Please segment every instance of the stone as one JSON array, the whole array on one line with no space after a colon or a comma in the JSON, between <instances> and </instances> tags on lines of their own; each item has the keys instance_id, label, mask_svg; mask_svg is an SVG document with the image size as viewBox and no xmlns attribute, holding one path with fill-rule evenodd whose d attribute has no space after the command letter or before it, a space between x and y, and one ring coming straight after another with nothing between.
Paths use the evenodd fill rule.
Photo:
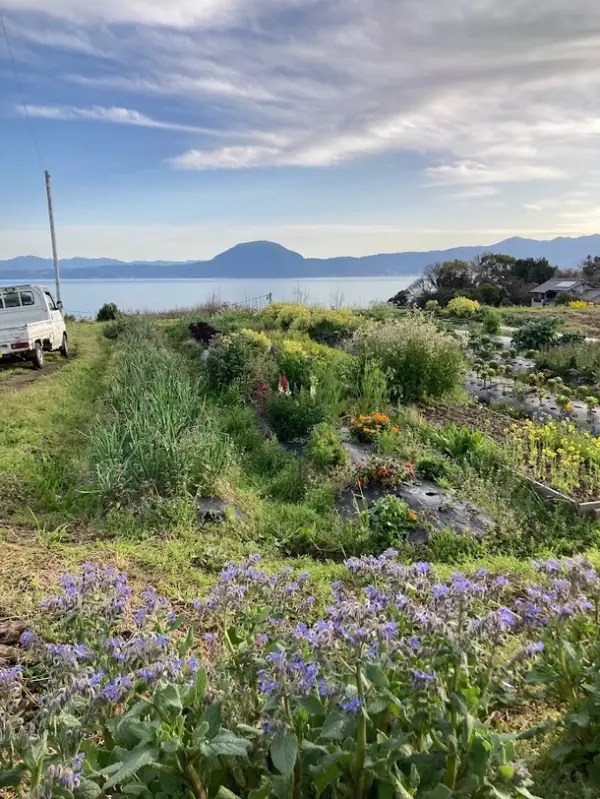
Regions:
<instances>
[{"instance_id":1,"label":"stone","mask_svg":"<svg viewBox=\"0 0 600 799\"><path fill-rule=\"evenodd\" d=\"M194 322L189 325L189 330L190 334L195 340L207 345L208 345L212 338L220 334L219 331L207 323L203 322Z\"/></svg>"},{"instance_id":2,"label":"stone","mask_svg":"<svg viewBox=\"0 0 600 799\"><path fill-rule=\"evenodd\" d=\"M239 521L243 520L243 515L241 511L229 502L218 498L208 497L199 497L197 501L197 518L200 523L221 523L226 521L232 516Z\"/></svg>"}]
</instances>

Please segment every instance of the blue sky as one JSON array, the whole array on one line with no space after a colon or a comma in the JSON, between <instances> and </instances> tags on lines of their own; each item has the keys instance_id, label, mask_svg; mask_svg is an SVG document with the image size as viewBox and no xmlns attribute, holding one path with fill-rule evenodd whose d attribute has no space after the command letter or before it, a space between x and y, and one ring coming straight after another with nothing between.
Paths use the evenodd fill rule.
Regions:
<instances>
[{"instance_id":1,"label":"blue sky","mask_svg":"<svg viewBox=\"0 0 600 799\"><path fill-rule=\"evenodd\" d=\"M23 88L20 96L4 39L0 34L0 259L23 254L49 255L43 178L21 101L26 102L44 166L53 176L60 254L146 259L206 259L239 241L269 238L313 257L491 243L514 234L542 238L600 232L600 4L593 0L452 0L102 0L3 0L4 19Z\"/></svg>"}]
</instances>

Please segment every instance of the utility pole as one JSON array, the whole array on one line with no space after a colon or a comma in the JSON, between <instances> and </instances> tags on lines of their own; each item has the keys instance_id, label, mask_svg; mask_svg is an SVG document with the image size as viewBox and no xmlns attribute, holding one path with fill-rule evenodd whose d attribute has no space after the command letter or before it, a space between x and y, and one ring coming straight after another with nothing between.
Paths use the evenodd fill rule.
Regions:
<instances>
[{"instance_id":1,"label":"utility pole","mask_svg":"<svg viewBox=\"0 0 600 799\"><path fill-rule=\"evenodd\" d=\"M52 199L51 179L49 171L45 170L45 177L47 197L49 217L53 258L55 275L56 287L56 296L57 304L61 304L60 276L57 252L56 240Z\"/></svg>"}]
</instances>

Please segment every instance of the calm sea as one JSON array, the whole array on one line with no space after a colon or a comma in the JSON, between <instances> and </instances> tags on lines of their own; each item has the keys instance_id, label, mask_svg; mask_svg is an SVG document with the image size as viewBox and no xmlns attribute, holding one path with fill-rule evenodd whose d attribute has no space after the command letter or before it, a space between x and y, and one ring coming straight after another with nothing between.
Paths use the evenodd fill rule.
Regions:
<instances>
[{"instance_id":1,"label":"calm sea","mask_svg":"<svg viewBox=\"0 0 600 799\"><path fill-rule=\"evenodd\" d=\"M122 310L150 310L161 311L198 305L210 299L233 303L272 293L274 301L285 300L294 300L310 304L364 306L376 301L385 301L415 280L417 276L385 277L294 279L257 279L241 280L237 279L155 280L120 280L116 281L86 280L82 281L62 280L62 297L65 311L77 315L93 315L105 302L114 302ZM54 286L47 280L46 284L54 293ZM19 283L29 282L20 277Z\"/></svg>"}]
</instances>

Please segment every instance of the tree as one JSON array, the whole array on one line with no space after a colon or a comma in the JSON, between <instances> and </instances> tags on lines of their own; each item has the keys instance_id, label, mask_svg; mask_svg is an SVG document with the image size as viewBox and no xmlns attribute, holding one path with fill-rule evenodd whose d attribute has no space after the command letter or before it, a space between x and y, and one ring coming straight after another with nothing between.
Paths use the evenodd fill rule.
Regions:
<instances>
[{"instance_id":1,"label":"tree","mask_svg":"<svg viewBox=\"0 0 600 799\"><path fill-rule=\"evenodd\" d=\"M424 275L410 287L410 292L420 305L432 299L437 299L443 305L454 296L472 288L473 284L470 273L470 262L460 260L437 262L426 267Z\"/></svg>"},{"instance_id":2,"label":"tree","mask_svg":"<svg viewBox=\"0 0 600 799\"><path fill-rule=\"evenodd\" d=\"M557 271L556 267L551 266L546 258L530 258L526 259L516 259L513 269L513 276L518 280L535 285L539 285L551 279Z\"/></svg>"},{"instance_id":3,"label":"tree","mask_svg":"<svg viewBox=\"0 0 600 799\"><path fill-rule=\"evenodd\" d=\"M515 272L513 272L516 259L507 255L487 252L475 257L472 262L471 267L474 283L478 286L486 285L505 286L512 281Z\"/></svg>"},{"instance_id":4,"label":"tree","mask_svg":"<svg viewBox=\"0 0 600 799\"><path fill-rule=\"evenodd\" d=\"M400 290L392 297L387 302L394 305L397 307L406 307L409 302L409 294L408 290Z\"/></svg>"},{"instance_id":5,"label":"tree","mask_svg":"<svg viewBox=\"0 0 600 799\"><path fill-rule=\"evenodd\" d=\"M595 285L600 285L600 256L594 256L588 255L583 262L581 268L581 272L584 278Z\"/></svg>"},{"instance_id":6,"label":"tree","mask_svg":"<svg viewBox=\"0 0 600 799\"><path fill-rule=\"evenodd\" d=\"M114 303L105 303L98 311L96 321L101 322L106 322L114 320L118 317L119 313L118 306Z\"/></svg>"}]
</instances>

